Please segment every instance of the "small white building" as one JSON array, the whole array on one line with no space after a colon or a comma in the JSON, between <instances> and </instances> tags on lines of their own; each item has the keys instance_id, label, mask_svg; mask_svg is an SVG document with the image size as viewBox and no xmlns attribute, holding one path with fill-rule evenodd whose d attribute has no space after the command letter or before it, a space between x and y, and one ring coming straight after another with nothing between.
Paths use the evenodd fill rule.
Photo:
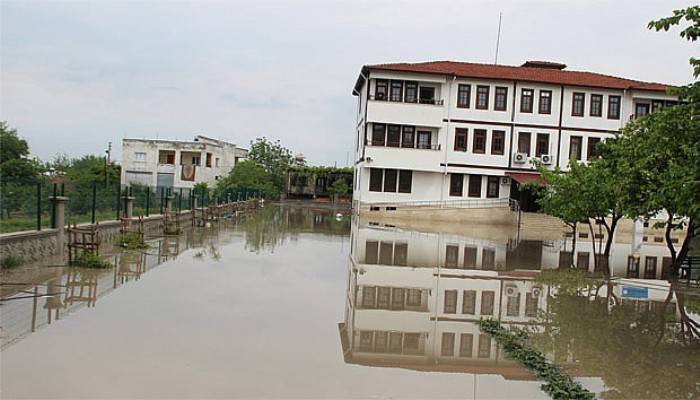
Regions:
<instances>
[{"instance_id":1,"label":"small white building","mask_svg":"<svg viewBox=\"0 0 700 400\"><path fill-rule=\"evenodd\" d=\"M532 200L520 190L518 184L539 179L531 160L537 160L551 168L558 166L565 169L571 159L585 162L595 156L596 144L616 134L630 118L642 116L663 106L676 103L677 99L666 93L667 85L644 82L597 73L567 70L564 64L530 60L519 66L492 65L449 61L368 65L362 68L352 93L358 97L355 146L354 201L367 207L373 203L444 202L478 199L484 200L513 198L526 203ZM526 211L529 204L520 204Z\"/></svg>"},{"instance_id":2,"label":"small white building","mask_svg":"<svg viewBox=\"0 0 700 400\"><path fill-rule=\"evenodd\" d=\"M215 184L217 180L227 175L239 160L247 158L248 150L231 143L198 135L191 141L184 141L149 139L122 139L122 162L121 181L123 185L139 184L154 187L177 188L192 188L195 184L204 182L211 186Z\"/></svg>"}]
</instances>

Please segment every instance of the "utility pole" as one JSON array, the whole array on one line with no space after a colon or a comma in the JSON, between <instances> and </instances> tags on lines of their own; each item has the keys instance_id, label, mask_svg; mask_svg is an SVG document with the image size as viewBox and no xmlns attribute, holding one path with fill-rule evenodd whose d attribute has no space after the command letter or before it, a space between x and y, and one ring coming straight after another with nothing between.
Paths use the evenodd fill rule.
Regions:
<instances>
[{"instance_id":1,"label":"utility pole","mask_svg":"<svg viewBox=\"0 0 700 400\"><path fill-rule=\"evenodd\" d=\"M112 143L111 140L108 144L108 149L104 151L106 153L104 169L105 181L105 187L108 187L109 182L108 181L108 166L111 160L111 155Z\"/></svg>"},{"instance_id":2,"label":"utility pole","mask_svg":"<svg viewBox=\"0 0 700 400\"><path fill-rule=\"evenodd\" d=\"M503 13L499 13L499 18L498 29L496 47L494 64L497 65L498 63L498 57L500 41L501 32L502 14Z\"/></svg>"}]
</instances>

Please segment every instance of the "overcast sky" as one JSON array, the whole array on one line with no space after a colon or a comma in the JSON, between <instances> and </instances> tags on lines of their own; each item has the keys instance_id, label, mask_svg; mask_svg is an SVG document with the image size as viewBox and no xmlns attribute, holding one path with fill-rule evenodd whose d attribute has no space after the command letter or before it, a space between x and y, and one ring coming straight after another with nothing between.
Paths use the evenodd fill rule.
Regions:
<instances>
[{"instance_id":1,"label":"overcast sky","mask_svg":"<svg viewBox=\"0 0 700 400\"><path fill-rule=\"evenodd\" d=\"M692 80L688 60L697 47L679 38L677 30L667 33L652 33L645 28L648 21L689 5L692 1L527 1L381 2L377 1L183 2L36 2L26 1L1 1L0 116L28 140L33 155L50 160L59 152L75 156L102 152L112 140L116 158L120 159L122 137L190 139L197 133L225 139L246 147L256 137L279 138L285 146L306 155L311 164L344 164L352 148L356 106L351 90L362 64L436 60L493 62L499 12L504 13L499 63L517 65L528 59L559 61L571 68L678 85Z\"/></svg>"}]
</instances>

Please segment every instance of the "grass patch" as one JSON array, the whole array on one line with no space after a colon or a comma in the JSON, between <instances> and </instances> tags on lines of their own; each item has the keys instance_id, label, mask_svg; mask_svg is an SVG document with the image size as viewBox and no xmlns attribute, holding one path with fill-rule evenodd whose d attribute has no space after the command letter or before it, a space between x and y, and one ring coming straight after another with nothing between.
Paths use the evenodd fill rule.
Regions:
<instances>
[{"instance_id":1,"label":"grass patch","mask_svg":"<svg viewBox=\"0 0 700 400\"><path fill-rule=\"evenodd\" d=\"M95 253L84 251L79 255L72 261L72 265L81 267L98 269L102 269L111 268L112 264Z\"/></svg>"},{"instance_id":2,"label":"grass patch","mask_svg":"<svg viewBox=\"0 0 700 400\"><path fill-rule=\"evenodd\" d=\"M3 269L10 269L18 267L22 262L21 258L16 256L12 256L10 255L0 259L0 268Z\"/></svg>"},{"instance_id":3,"label":"grass patch","mask_svg":"<svg viewBox=\"0 0 700 400\"><path fill-rule=\"evenodd\" d=\"M151 247L143 241L138 233L134 232L128 232L123 234L122 234L119 240L122 247L131 250L135 250L146 249Z\"/></svg>"},{"instance_id":4,"label":"grass patch","mask_svg":"<svg viewBox=\"0 0 700 400\"><path fill-rule=\"evenodd\" d=\"M531 371L539 378L546 382L541 386L542 390L555 400L579 399L584 400L594 399L595 395L576 382L569 376L561 372L559 367L547 361L543 353L526 346L527 332L520 330L509 330L502 327L498 321L481 319L479 323L480 329L493 337L508 355L512 359L518 362Z\"/></svg>"}]
</instances>

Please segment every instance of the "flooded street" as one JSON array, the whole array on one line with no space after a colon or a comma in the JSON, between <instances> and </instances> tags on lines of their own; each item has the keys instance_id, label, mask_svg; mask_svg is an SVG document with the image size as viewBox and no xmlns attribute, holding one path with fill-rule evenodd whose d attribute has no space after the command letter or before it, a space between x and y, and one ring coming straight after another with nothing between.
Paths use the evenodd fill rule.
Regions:
<instances>
[{"instance_id":1,"label":"flooded street","mask_svg":"<svg viewBox=\"0 0 700 400\"><path fill-rule=\"evenodd\" d=\"M233 220L186 232L178 239L153 239L146 253L113 255L115 268L97 271L50 267L17 271L3 274L1 398L419 398L548 398L533 375L515 362L508 359L488 335L479 332L479 318L496 318L504 325L531 330L531 343L601 398L687 398L700 395L700 353L697 342L684 334L688 321L698 321L698 298L694 293L671 288L666 280L628 278L626 265L612 267L623 274L608 281L562 283L544 273L557 268L566 241L526 240L524 233L491 227L465 227L462 234L409 228L341 217L334 210L269 206L244 220ZM627 258L620 249L612 260Z\"/></svg>"}]
</instances>

